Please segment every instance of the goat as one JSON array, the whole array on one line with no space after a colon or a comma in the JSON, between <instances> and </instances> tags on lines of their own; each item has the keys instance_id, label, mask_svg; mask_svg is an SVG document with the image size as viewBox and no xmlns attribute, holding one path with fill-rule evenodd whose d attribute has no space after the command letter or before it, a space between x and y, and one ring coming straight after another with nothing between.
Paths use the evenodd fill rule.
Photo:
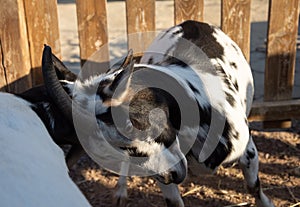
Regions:
<instances>
[{"instance_id":1,"label":"goat","mask_svg":"<svg viewBox=\"0 0 300 207\"><path fill-rule=\"evenodd\" d=\"M66 118L62 112L63 109L59 108L49 95L46 89L45 85L40 85L29 89L21 93L13 94L31 103L31 107L36 114L40 117L52 138L54 142L60 146L65 145L71 145L70 149L66 155L66 160L68 168L71 168L85 152L84 151L78 139L73 123ZM56 73L64 90L71 96L72 94L74 82L77 78L77 75L73 73L52 53L52 58ZM117 67L123 62L118 62L111 67Z\"/></svg>"},{"instance_id":2,"label":"goat","mask_svg":"<svg viewBox=\"0 0 300 207\"><path fill-rule=\"evenodd\" d=\"M57 79L51 59L51 47L45 46L43 56L43 70L45 85L50 95L58 106L65 109L65 115L71 121L78 122L77 129L88 153L101 165L109 162L114 163L111 157L117 158L120 167L116 169L113 163L108 168L122 175L118 183L118 204L122 205L126 195L126 175L130 174L132 167L139 166L146 175L153 176L158 182L168 207L180 207L184 206L177 184L181 183L186 177L188 168L198 173L203 172L213 172L222 164L238 160L241 167L250 192L255 198L258 207L267 207L274 206L269 198L263 193L258 175L258 153L250 133L247 120L250 110L254 91L251 70L240 49L232 40L219 29L207 24L194 21L186 21L165 31L156 38L142 57L140 64L134 64L132 51L128 53L126 60L120 68L108 70L105 74L96 75L86 80L78 80L71 99L62 88ZM137 162L132 164L133 158L140 158ZM118 153L126 158L118 158ZM99 144L94 144L99 137ZM96 115L96 121L91 116ZM111 148L116 149L116 155ZM106 145L104 140L112 146Z\"/></svg>"},{"instance_id":3,"label":"goat","mask_svg":"<svg viewBox=\"0 0 300 207\"><path fill-rule=\"evenodd\" d=\"M27 90L24 92L15 95L31 103L30 106L36 114L40 117L52 138L55 143L59 145L72 145L66 156L66 161L69 168L73 166L81 156L84 152L78 139L74 128L73 123L69 122L64 116L60 109L56 105L49 96L47 91L44 85L39 85ZM65 91L70 95L72 91L73 86L73 82L77 79L77 75L68 70L64 64L53 54L52 55L53 63L55 67L57 75Z\"/></svg>"},{"instance_id":4,"label":"goat","mask_svg":"<svg viewBox=\"0 0 300 207\"><path fill-rule=\"evenodd\" d=\"M78 188L72 181L68 174L68 169L65 162L63 151L53 142L42 121L32 109L32 104L12 94L0 92L0 149L0 206L46 206L76 206L80 207L85 206L90 206L88 202Z\"/></svg>"}]
</instances>

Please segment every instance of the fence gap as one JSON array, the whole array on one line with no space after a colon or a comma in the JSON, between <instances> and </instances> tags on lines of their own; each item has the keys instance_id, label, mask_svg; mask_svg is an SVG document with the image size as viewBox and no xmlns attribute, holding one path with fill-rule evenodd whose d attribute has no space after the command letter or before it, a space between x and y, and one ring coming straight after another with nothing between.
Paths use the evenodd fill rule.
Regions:
<instances>
[{"instance_id":1,"label":"fence gap","mask_svg":"<svg viewBox=\"0 0 300 207\"><path fill-rule=\"evenodd\" d=\"M267 54L265 72L264 101L277 101L288 100L292 98L292 93L294 82L296 52L296 43L298 28L298 0L270 0L269 9L268 29L267 48ZM291 121L283 120L280 122L265 122L264 125L267 128L286 128L291 127ZM281 120L279 116L277 120Z\"/></svg>"},{"instance_id":2,"label":"fence gap","mask_svg":"<svg viewBox=\"0 0 300 207\"><path fill-rule=\"evenodd\" d=\"M2 46L1 39L0 40L0 91L8 91L7 83L6 70L4 63L4 58L3 56L4 54L2 50Z\"/></svg>"},{"instance_id":3,"label":"fence gap","mask_svg":"<svg viewBox=\"0 0 300 207\"><path fill-rule=\"evenodd\" d=\"M109 61L108 33L107 24L107 17L106 0L76 0L78 26L79 42L80 50L81 66L97 51L101 48L101 52L97 54L97 61L102 62Z\"/></svg>"},{"instance_id":4,"label":"fence gap","mask_svg":"<svg viewBox=\"0 0 300 207\"><path fill-rule=\"evenodd\" d=\"M190 20L203 21L204 11L204 1L202 0L175 0L174 3L174 18L175 25L179 24L186 20Z\"/></svg>"},{"instance_id":5,"label":"fence gap","mask_svg":"<svg viewBox=\"0 0 300 207\"><path fill-rule=\"evenodd\" d=\"M41 60L43 48L43 45L46 44L52 47L52 52L60 58L61 56L61 52L59 34L58 19L57 4L57 0L24 0L25 11L26 17L27 29L29 41L29 47L31 56L31 60L32 76L33 85L43 84L43 78L41 68Z\"/></svg>"},{"instance_id":6,"label":"fence gap","mask_svg":"<svg viewBox=\"0 0 300 207\"><path fill-rule=\"evenodd\" d=\"M236 42L243 52L243 53L249 63L250 57L250 16L251 4L251 0L221 0L221 28L230 38Z\"/></svg>"},{"instance_id":7,"label":"fence gap","mask_svg":"<svg viewBox=\"0 0 300 207\"><path fill-rule=\"evenodd\" d=\"M9 92L21 92L27 89L32 86L31 82L30 69L31 67L27 33L23 0L0 0L0 28L1 56L1 60L0 64L1 76L4 75L0 81L0 90L6 90Z\"/></svg>"},{"instance_id":8,"label":"fence gap","mask_svg":"<svg viewBox=\"0 0 300 207\"><path fill-rule=\"evenodd\" d=\"M135 55L140 55L149 45L155 36L155 0L126 0L126 9L127 27L128 43L128 47L134 50Z\"/></svg>"}]
</instances>

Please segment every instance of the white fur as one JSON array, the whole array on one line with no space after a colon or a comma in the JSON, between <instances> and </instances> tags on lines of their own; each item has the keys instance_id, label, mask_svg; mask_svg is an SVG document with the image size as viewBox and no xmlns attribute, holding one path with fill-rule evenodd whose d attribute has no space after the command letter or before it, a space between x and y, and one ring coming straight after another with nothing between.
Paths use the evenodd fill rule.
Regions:
<instances>
[{"instance_id":1,"label":"white fur","mask_svg":"<svg viewBox=\"0 0 300 207\"><path fill-rule=\"evenodd\" d=\"M0 93L0 187L0 206L9 206L13 207L22 206L40 207L55 206L90 206L86 199L69 177L67 168L62 150L53 142L45 127L40 119L31 109L29 103L10 94Z\"/></svg>"},{"instance_id":2,"label":"white fur","mask_svg":"<svg viewBox=\"0 0 300 207\"><path fill-rule=\"evenodd\" d=\"M132 146L137 147L137 150L146 154L149 155L149 159L144 163L143 162L143 167L153 172L153 173L162 174L167 171L171 169L174 169L174 167L179 161L183 160L185 164L186 167L187 165L186 160L184 155L180 150L178 138L177 138L172 145L168 148L167 148L162 144L157 143L153 141L146 142L144 141L139 141L137 140L133 141Z\"/></svg>"},{"instance_id":3,"label":"white fur","mask_svg":"<svg viewBox=\"0 0 300 207\"><path fill-rule=\"evenodd\" d=\"M229 90L223 82L219 76L208 73L203 73L200 68L198 68L196 64L192 69L196 70L198 77L195 77L195 72L191 70L186 69L176 65L163 66L140 64L136 64L135 67L145 67L160 71L168 74L174 78L185 88L187 93L191 97L195 97L198 102L204 106L209 104L221 114L228 119L233 128L239 132L239 139L232 139L233 150L231 154L226 158L225 162L230 162L235 160L242 156L248 142L249 134L248 126L245 121L246 117L242 103L240 100L239 93ZM183 77L190 81L197 90L202 92L202 94L196 94L191 91L184 80ZM233 96L236 101L236 106L234 107L229 104L226 99L225 92L229 93ZM212 152L209 148L204 148L203 151L204 154L208 154ZM190 139L190 137L186 136L185 139ZM220 133L223 131L220 129Z\"/></svg>"},{"instance_id":4,"label":"white fur","mask_svg":"<svg viewBox=\"0 0 300 207\"><path fill-rule=\"evenodd\" d=\"M205 110L212 107L211 121L210 126L203 124L199 129L186 127L179 131L180 140L187 140L187 143L191 143L195 135L199 135L196 140L197 144L193 145L192 152L194 156L200 155L191 160L192 163L199 162L200 167L208 168L211 170L216 167L205 163L211 154L216 148L219 142L224 143L224 146L231 146L229 154L219 154L220 161L226 162L230 162L241 158L241 164L247 159L246 148L252 147L249 135L249 130L247 120L251 107L253 95L253 80L250 67L238 46L226 35L219 29L213 26L207 27L203 27L203 34L199 34L199 38L208 38L208 45L198 44L211 50L202 50L191 41L182 38L184 35L182 26L178 25L158 35L145 53L141 60L141 64L135 64L134 67L142 67L161 72L168 75L176 80L184 90L191 100L196 100L204 111ZM163 145L152 140L133 140L131 146L135 147L138 152L147 154L149 157L142 167L161 175L170 172L172 167L181 159L186 167L186 160L182 152L177 138L173 145L167 149ZM170 201L169 205L184 206L177 187L172 184L168 186L159 183L165 198ZM250 168L256 172L251 173L249 169L243 168L248 185L251 187L257 178L258 168L258 159L253 159ZM100 127L103 132L104 136L110 138L119 135L114 127L109 127L100 121ZM261 202L261 206L267 207L271 202L263 193L260 186L253 186L259 189L261 198L257 197L257 205ZM103 76L99 76L82 85L83 93L85 85L95 84L99 84L101 80L108 78L113 78L112 74L109 73ZM228 134L223 133L225 126L226 120L229 125ZM216 54L205 54L204 51L216 51ZM96 107L98 112L104 111L103 106L99 105L100 109ZM174 57L181 61L179 64L170 57ZM186 25L197 26L196 23L190 22ZM195 30L187 28L186 32L192 32ZM82 100L87 100L90 98L86 97ZM212 48L220 45L220 48Z\"/></svg>"},{"instance_id":5,"label":"white fur","mask_svg":"<svg viewBox=\"0 0 300 207\"><path fill-rule=\"evenodd\" d=\"M162 65L170 70L172 67L164 63L167 58L172 56L178 58L189 65L197 74L201 80L200 83L186 67L180 71L180 65L173 67L172 74L178 72L177 75L181 78L187 80L199 91L208 93L201 97L195 94L197 100L201 104L206 105L208 101L213 108L223 114L232 129L238 132L238 137L229 139L233 148L229 156L227 156L224 162L229 162L240 158L244 175L249 187L259 191L259 196L255 195L257 206L263 207L274 206L262 191L261 186L256 186L258 170L258 164L257 151L254 158L250 159L246 152L250 149L256 149L252 139L250 139L248 125L246 119L250 112L254 92L253 79L250 67L239 47L225 34L218 28L211 26L214 31L212 35L221 46L223 51L222 57L208 58L204 55L202 51L197 51L193 45L183 41L183 29L178 25L166 31L155 39L149 49L141 59L141 63L158 65ZM177 192L170 196L169 192L173 192L176 186L167 188L161 184L161 188L164 193L164 197L175 201L178 206L183 206L182 202ZM189 159L190 164L194 165L201 164L201 154L199 160L193 159ZM211 67L211 65L216 68L220 68L225 72L226 77L229 81L224 81L222 71L218 71ZM178 47L179 52L174 49L179 41L182 41L182 45L189 45L182 48ZM226 93L230 94L235 103L232 105L226 98ZM203 151L210 151L211 144L209 142L208 145L203 147ZM202 165L197 168L191 167L197 170L206 171L204 166ZM189 134L186 130L181 131L184 137ZM205 129L200 128L199 133L205 133ZM198 59L193 58L195 54L199 55ZM209 73L211 69L217 73ZM208 133L207 140L211 140ZM178 31L173 36L174 31ZM213 136L218 134L213 133ZM220 139L221 142L225 140Z\"/></svg>"},{"instance_id":6,"label":"white fur","mask_svg":"<svg viewBox=\"0 0 300 207\"><path fill-rule=\"evenodd\" d=\"M75 82L72 95L73 95L73 100L75 100L79 103L84 103L88 105L83 106L83 107L93 113L96 109L95 113L98 114L104 113L107 108L103 103L103 102L100 98L96 93L98 87L101 82L101 81L105 81L107 80L111 81L123 70L117 70L112 73L104 74L103 74L92 76L87 79L83 81L80 81L79 79Z\"/></svg>"},{"instance_id":7,"label":"white fur","mask_svg":"<svg viewBox=\"0 0 300 207\"><path fill-rule=\"evenodd\" d=\"M164 59L169 56L173 56L188 60L190 69L184 68L178 65L165 65L161 66L145 64L142 66L165 72L169 74L180 82L185 87L186 87L182 80L187 80L199 91L206 95L192 94L189 96L195 96L197 101L203 106L210 104L215 109L226 117L231 126L239 132L239 139L231 139L233 147L232 153L228 156L224 162L230 162L241 157L247 145L249 138L249 132L247 123L245 121L250 112L254 90L253 81L251 70L240 49L229 37L216 27L211 26L214 31L212 35L223 48L224 52L222 59L216 58L209 58L197 47L182 38L183 32L181 26L175 26L157 37L149 47L140 61L146 64L152 58L152 64L164 65ZM231 89L227 86L218 73L215 68L220 66L232 82ZM175 46L178 41L181 41L189 46L186 51L182 51L178 52L174 51ZM227 102L225 93L230 94L234 99L237 105L233 106ZM199 56L198 60L189 56L195 56L195 51ZM235 89L233 83L237 82L239 91ZM209 144L202 150L209 152ZM167 56L163 56L161 51L168 51ZM236 63L237 68L233 68L230 63ZM175 31L179 32L175 35L171 34Z\"/></svg>"},{"instance_id":8,"label":"white fur","mask_svg":"<svg viewBox=\"0 0 300 207\"><path fill-rule=\"evenodd\" d=\"M215 30L213 34L219 44L223 46L224 52L223 60L217 59L213 59L211 60L213 64L220 64L226 73L232 77L234 81L237 81L239 89L238 91L240 100L243 100L242 104L246 112L247 117L249 115L252 103L254 92L254 87L252 74L251 69L242 52L236 43L230 39L227 35L218 28L214 27ZM238 68L234 69L230 66L230 62L235 62ZM245 105L244 100L247 100L246 104Z\"/></svg>"}]
</instances>

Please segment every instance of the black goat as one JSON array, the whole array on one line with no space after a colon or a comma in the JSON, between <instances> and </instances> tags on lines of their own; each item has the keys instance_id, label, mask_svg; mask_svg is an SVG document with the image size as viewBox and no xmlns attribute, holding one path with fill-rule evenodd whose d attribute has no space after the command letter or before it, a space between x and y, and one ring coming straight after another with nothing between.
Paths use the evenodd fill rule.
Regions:
<instances>
[{"instance_id":1,"label":"black goat","mask_svg":"<svg viewBox=\"0 0 300 207\"><path fill-rule=\"evenodd\" d=\"M46 89L45 85L41 85L32 88L22 93L16 94L15 95L31 103L31 107L41 119L55 143L59 145L72 145L66 156L66 161L69 168L76 163L80 156L84 154L84 151L77 137L73 124L66 118L62 112L60 107L53 101ZM66 66L54 55L52 55L53 64L55 68L57 76L59 79L62 86L68 95L69 93L70 97L72 92L73 82L77 79L77 75L68 70Z\"/></svg>"}]
</instances>

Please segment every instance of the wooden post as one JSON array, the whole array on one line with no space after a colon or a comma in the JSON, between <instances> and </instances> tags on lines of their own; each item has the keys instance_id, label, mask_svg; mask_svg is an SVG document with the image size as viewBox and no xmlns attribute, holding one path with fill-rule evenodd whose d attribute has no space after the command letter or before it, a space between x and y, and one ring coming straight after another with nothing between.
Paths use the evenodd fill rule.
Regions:
<instances>
[{"instance_id":1,"label":"wooden post","mask_svg":"<svg viewBox=\"0 0 300 207\"><path fill-rule=\"evenodd\" d=\"M140 54L146 50L155 36L155 0L127 0L126 3L127 30L128 40L128 48L132 48L135 54L136 55Z\"/></svg>"},{"instance_id":2,"label":"wooden post","mask_svg":"<svg viewBox=\"0 0 300 207\"><path fill-rule=\"evenodd\" d=\"M108 39L107 19L106 4L106 0L76 0L77 11L78 25L79 41L81 62L82 66L88 59L90 60L91 56L97 51L101 49L100 54L97 53L97 61L104 62L109 60Z\"/></svg>"},{"instance_id":3,"label":"wooden post","mask_svg":"<svg viewBox=\"0 0 300 207\"><path fill-rule=\"evenodd\" d=\"M175 14L174 15L175 19L174 21L176 25L181 23L186 20L190 20L203 21L204 11L204 1L202 0L175 0L174 10Z\"/></svg>"},{"instance_id":4,"label":"wooden post","mask_svg":"<svg viewBox=\"0 0 300 207\"><path fill-rule=\"evenodd\" d=\"M298 28L298 0L270 0L269 9L269 19L267 45L267 55L265 71L265 80L264 101L275 101L288 100L292 98L292 93L294 81L296 50L296 43ZM282 122L272 123L264 123L265 127L279 128L290 127L292 122L282 120Z\"/></svg>"},{"instance_id":5,"label":"wooden post","mask_svg":"<svg viewBox=\"0 0 300 207\"><path fill-rule=\"evenodd\" d=\"M250 121L273 121L285 119L289 119L293 118L296 119L300 119L300 99L296 99L294 100L279 101L261 102L255 102L253 103L250 115L248 119Z\"/></svg>"},{"instance_id":6,"label":"wooden post","mask_svg":"<svg viewBox=\"0 0 300 207\"><path fill-rule=\"evenodd\" d=\"M41 61L44 44L46 44L52 47L52 52L59 57L61 56L60 49L59 29L58 25L57 0L24 0L26 19L29 42L29 45L31 57L32 78L33 85L43 84L43 80L41 68Z\"/></svg>"},{"instance_id":7,"label":"wooden post","mask_svg":"<svg viewBox=\"0 0 300 207\"><path fill-rule=\"evenodd\" d=\"M23 0L0 0L0 29L0 54L1 58L0 67L1 73L0 84L0 88L9 92L21 92L31 87L31 81L30 70L31 66L30 61L30 57L27 34L24 9ZM3 85L7 83L7 87Z\"/></svg>"},{"instance_id":8,"label":"wooden post","mask_svg":"<svg viewBox=\"0 0 300 207\"><path fill-rule=\"evenodd\" d=\"M250 14L251 0L221 0L221 28L230 38L236 42L243 52L245 56L249 63L250 57Z\"/></svg>"}]
</instances>

